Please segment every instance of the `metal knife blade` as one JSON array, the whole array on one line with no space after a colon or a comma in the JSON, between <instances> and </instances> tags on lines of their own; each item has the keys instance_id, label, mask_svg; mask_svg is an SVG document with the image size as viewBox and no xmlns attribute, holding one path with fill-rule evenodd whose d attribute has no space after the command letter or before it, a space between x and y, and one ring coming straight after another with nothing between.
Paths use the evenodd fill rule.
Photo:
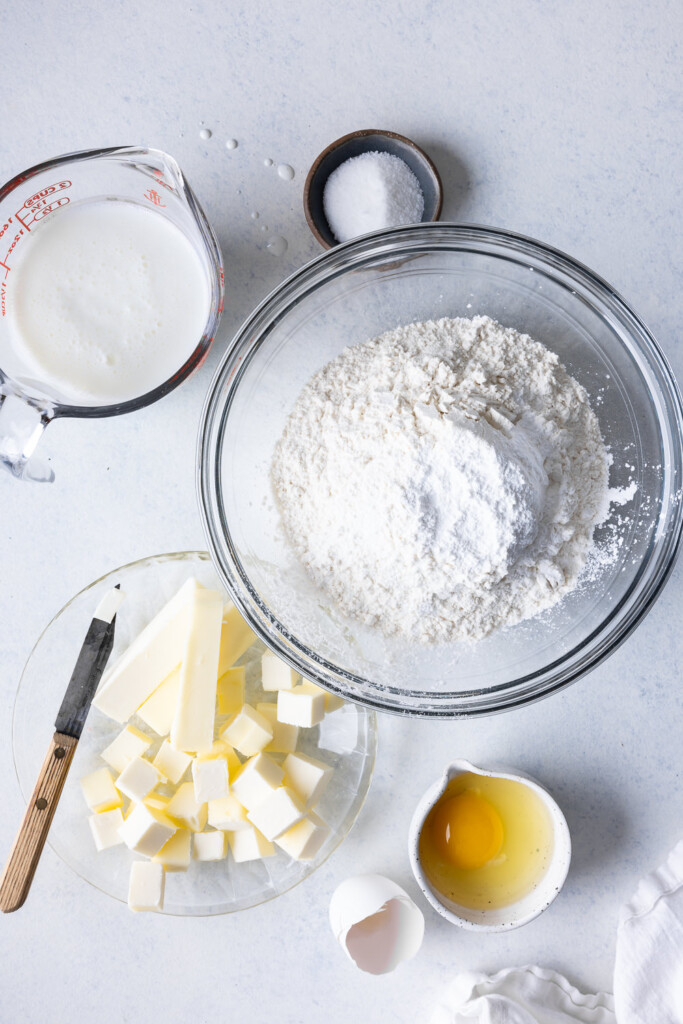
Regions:
<instances>
[{"instance_id":1,"label":"metal knife blade","mask_svg":"<svg viewBox=\"0 0 683 1024\"><path fill-rule=\"evenodd\" d=\"M124 596L117 585L116 589L108 592L100 603L91 622L80 652L55 722L56 731L79 739L81 735L91 704L113 646L116 612Z\"/></svg>"}]
</instances>

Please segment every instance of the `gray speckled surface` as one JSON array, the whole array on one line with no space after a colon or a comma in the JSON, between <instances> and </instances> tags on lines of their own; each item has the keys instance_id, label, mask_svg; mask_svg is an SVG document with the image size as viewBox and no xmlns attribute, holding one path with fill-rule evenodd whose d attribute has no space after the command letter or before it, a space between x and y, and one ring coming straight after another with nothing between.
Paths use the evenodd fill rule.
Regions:
<instances>
[{"instance_id":1,"label":"gray speckled surface","mask_svg":"<svg viewBox=\"0 0 683 1024\"><path fill-rule=\"evenodd\" d=\"M0 771L4 780L0 850L8 849L22 809L9 749L12 701L21 668L41 628L74 592L111 567L153 552L204 546L194 495L195 430L201 403L220 353L241 319L283 276L320 251L302 219L301 192L308 165L329 141L355 128L378 124L413 138L433 156L445 183L444 218L495 224L541 238L587 263L623 293L652 329L680 377L683 250L681 209L683 18L679 4L662 0L548 5L535 0L413 4L273 1L261 15L257 5L230 2L92 5L81 10L31 0L4 10L5 65L0 168L2 181L37 161L72 149L146 141L176 155L220 236L226 262L227 302L220 337L206 365L191 382L156 406L119 420L57 422L42 443L58 474L49 488L0 478L3 571L0 578ZM251 1023L423 1019L453 971L534 962L560 969L586 989L610 986L618 908L644 872L659 863L681 835L679 622L682 579L679 568L644 625L606 664L567 691L533 707L471 724L381 720L378 771L366 806L349 840L312 879L280 900L231 919L177 920L132 915L84 884L47 851L26 908L0 922L2 1021L205 1022L227 1015ZM574 840L574 859L564 891L545 915L518 932L480 937L456 930L425 906L428 931L420 955L389 978L363 977L342 957L327 927L327 902L337 882L356 870L385 872L417 896L408 863L405 835L416 800L449 759L516 764L547 784L565 811ZM288 238L287 254L277 259L265 247L271 233ZM277 176L278 162L296 168L292 182Z\"/></svg>"}]
</instances>

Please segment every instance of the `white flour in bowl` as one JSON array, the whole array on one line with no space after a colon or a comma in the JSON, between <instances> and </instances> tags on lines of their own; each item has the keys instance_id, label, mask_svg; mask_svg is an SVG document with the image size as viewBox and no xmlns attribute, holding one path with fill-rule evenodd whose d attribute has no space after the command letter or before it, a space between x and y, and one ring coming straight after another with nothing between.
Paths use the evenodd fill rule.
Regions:
<instances>
[{"instance_id":1,"label":"white flour in bowl","mask_svg":"<svg viewBox=\"0 0 683 1024\"><path fill-rule=\"evenodd\" d=\"M584 389L563 368L556 355L529 337L482 316L471 319L445 319L407 325L344 351L310 380L296 402L273 456L272 481L286 535L313 579L350 618L420 642L476 639L548 608L574 587L590 548L594 527L608 511L608 459L597 420Z\"/></svg>"}]
</instances>

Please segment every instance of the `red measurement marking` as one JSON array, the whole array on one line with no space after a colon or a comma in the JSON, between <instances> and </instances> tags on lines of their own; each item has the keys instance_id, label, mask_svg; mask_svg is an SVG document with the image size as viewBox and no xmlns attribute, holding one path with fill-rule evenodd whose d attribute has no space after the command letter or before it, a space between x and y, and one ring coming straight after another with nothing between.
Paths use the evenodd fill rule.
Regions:
<instances>
[{"instance_id":1,"label":"red measurement marking","mask_svg":"<svg viewBox=\"0 0 683 1024\"><path fill-rule=\"evenodd\" d=\"M163 172L158 169L154 169L152 172L157 179L159 184L170 191L174 191L173 187L167 183L163 179Z\"/></svg>"},{"instance_id":2,"label":"red measurement marking","mask_svg":"<svg viewBox=\"0 0 683 1024\"><path fill-rule=\"evenodd\" d=\"M158 206L164 207L167 205L161 202L161 197L158 192L150 188L144 195L149 201Z\"/></svg>"},{"instance_id":3,"label":"red measurement marking","mask_svg":"<svg viewBox=\"0 0 683 1024\"><path fill-rule=\"evenodd\" d=\"M40 190L40 191L30 198L25 201L23 205L27 210L54 193L61 190L71 187L72 182L68 180L64 180Z\"/></svg>"},{"instance_id":4,"label":"red measurement marking","mask_svg":"<svg viewBox=\"0 0 683 1024\"><path fill-rule=\"evenodd\" d=\"M48 203L49 197L60 191L70 188L72 184L71 180L65 179L40 190L25 200L22 206L15 215L24 228L30 232L30 224L44 216L45 209L51 210L68 202L68 198L63 197L52 203Z\"/></svg>"},{"instance_id":5,"label":"red measurement marking","mask_svg":"<svg viewBox=\"0 0 683 1024\"><path fill-rule=\"evenodd\" d=\"M34 217L34 221L38 221L54 210L70 202L70 197L64 196L45 206L35 211Z\"/></svg>"}]
</instances>

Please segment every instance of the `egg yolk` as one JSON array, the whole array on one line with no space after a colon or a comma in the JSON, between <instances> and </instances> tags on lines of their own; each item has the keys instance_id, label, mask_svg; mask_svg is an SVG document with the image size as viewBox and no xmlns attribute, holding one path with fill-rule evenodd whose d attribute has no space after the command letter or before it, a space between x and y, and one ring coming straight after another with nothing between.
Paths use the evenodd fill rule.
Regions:
<instances>
[{"instance_id":1,"label":"egg yolk","mask_svg":"<svg viewBox=\"0 0 683 1024\"><path fill-rule=\"evenodd\" d=\"M441 855L457 867L464 870L481 868L497 855L503 846L504 832L502 821L495 807L480 794L471 790L466 790L436 805L432 826L432 835Z\"/></svg>"}]
</instances>

